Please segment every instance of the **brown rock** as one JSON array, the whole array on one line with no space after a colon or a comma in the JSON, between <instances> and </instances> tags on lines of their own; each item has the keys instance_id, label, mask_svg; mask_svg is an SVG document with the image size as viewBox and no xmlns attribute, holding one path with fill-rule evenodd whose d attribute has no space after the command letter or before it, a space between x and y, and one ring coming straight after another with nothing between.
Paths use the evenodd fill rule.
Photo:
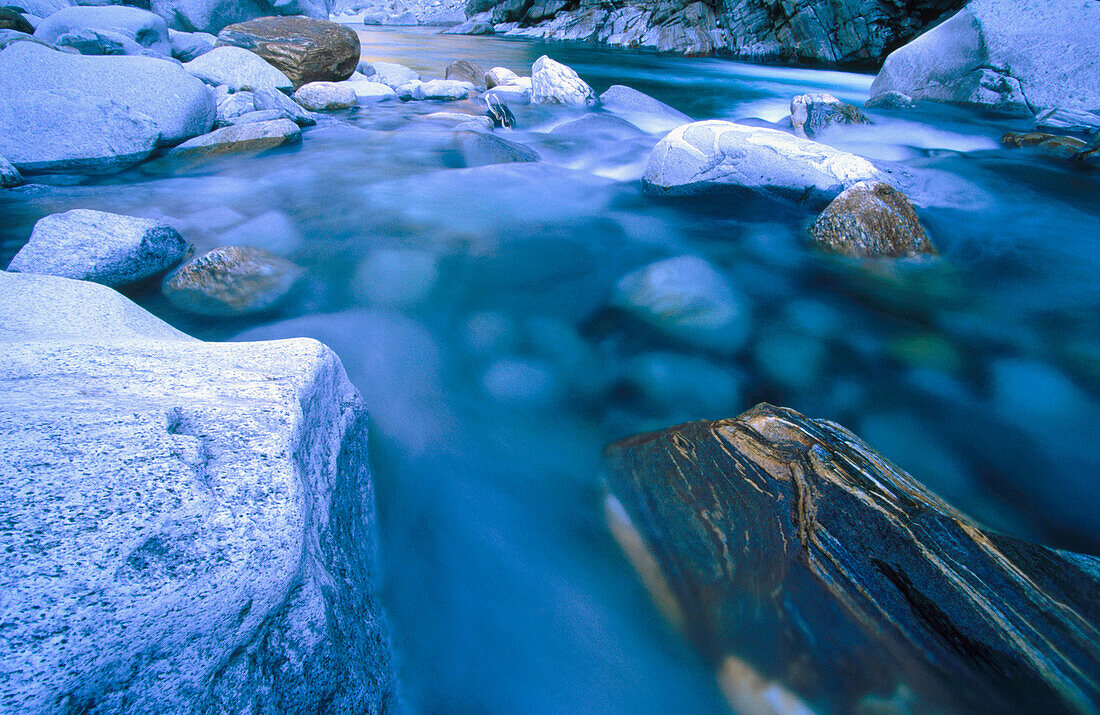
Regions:
<instances>
[{"instance_id":1,"label":"brown rock","mask_svg":"<svg viewBox=\"0 0 1100 715\"><path fill-rule=\"evenodd\" d=\"M266 17L227 26L219 33L217 44L241 47L256 53L289 77L296 88L313 81L343 81L352 75L360 59L361 47L357 34L346 26L330 21L297 16L293 17Z\"/></svg>"},{"instance_id":2,"label":"brown rock","mask_svg":"<svg viewBox=\"0 0 1100 715\"><path fill-rule=\"evenodd\" d=\"M864 181L851 186L832 201L808 229L816 244L829 251L852 257L900 257L938 254L907 197L889 185L873 181Z\"/></svg>"},{"instance_id":3,"label":"brown rock","mask_svg":"<svg viewBox=\"0 0 1100 715\"><path fill-rule=\"evenodd\" d=\"M1074 137L1054 135L1045 133L1007 133L1001 138L1002 145L1008 148L1028 148L1051 157L1061 159L1073 159L1086 149L1086 142Z\"/></svg>"},{"instance_id":4,"label":"brown rock","mask_svg":"<svg viewBox=\"0 0 1100 715\"><path fill-rule=\"evenodd\" d=\"M166 278L163 285L163 292L170 302L179 308L201 315L228 317L261 313L278 307L289 295L303 275L302 269L293 263L262 249L247 246L217 248L186 263Z\"/></svg>"},{"instance_id":5,"label":"brown rock","mask_svg":"<svg viewBox=\"0 0 1100 715\"><path fill-rule=\"evenodd\" d=\"M946 503L841 426L763 403L735 419L691 423L617 442L606 449L609 523L664 612L693 640L713 666L735 711L744 712L803 712L803 702L820 712L859 712L867 707L903 706L893 712L1095 712L1100 698L1100 559L1034 545L984 529Z\"/></svg>"},{"instance_id":6,"label":"brown rock","mask_svg":"<svg viewBox=\"0 0 1100 715\"><path fill-rule=\"evenodd\" d=\"M16 9L5 6L0 6L0 30L7 29L13 30L31 35L35 32L34 28Z\"/></svg>"},{"instance_id":7,"label":"brown rock","mask_svg":"<svg viewBox=\"0 0 1100 715\"><path fill-rule=\"evenodd\" d=\"M469 82L476 87L485 87L486 80L485 77L486 73L484 69L474 63L467 60L459 60L449 64L445 70L445 79L452 80Z\"/></svg>"}]
</instances>

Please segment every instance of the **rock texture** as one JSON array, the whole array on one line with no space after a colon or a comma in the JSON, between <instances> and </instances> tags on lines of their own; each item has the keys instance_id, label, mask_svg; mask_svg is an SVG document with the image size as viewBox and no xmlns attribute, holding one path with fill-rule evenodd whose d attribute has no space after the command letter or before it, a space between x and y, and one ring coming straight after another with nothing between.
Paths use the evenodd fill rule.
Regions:
<instances>
[{"instance_id":1,"label":"rock texture","mask_svg":"<svg viewBox=\"0 0 1100 715\"><path fill-rule=\"evenodd\" d=\"M598 105L598 98L592 88L580 78L574 70L543 55L532 65L531 84L531 103L536 104L556 104L586 106Z\"/></svg>"},{"instance_id":2,"label":"rock texture","mask_svg":"<svg viewBox=\"0 0 1100 715\"><path fill-rule=\"evenodd\" d=\"M350 108L357 104L358 95L354 87L347 83L326 82L318 81L301 86L293 95L293 100L309 111L331 111Z\"/></svg>"},{"instance_id":3,"label":"rock texture","mask_svg":"<svg viewBox=\"0 0 1100 715\"><path fill-rule=\"evenodd\" d=\"M890 54L871 87L872 98L894 90L912 98L974 105L1012 114L1032 114L1053 108L1081 112L1100 109L1100 83L1096 82L1100 61L1100 4L1087 0L1053 0L1022 4L1006 0L974 0L956 15Z\"/></svg>"},{"instance_id":4,"label":"rock texture","mask_svg":"<svg viewBox=\"0 0 1100 715\"><path fill-rule=\"evenodd\" d=\"M121 6L87 7L82 5L62 9L43 20L33 33L36 38L58 46L73 46L84 54L149 54L163 57L172 54L166 22L159 15L138 8ZM90 40L92 48L102 46L95 36L105 33L118 39L120 52L107 52L86 51L82 43Z\"/></svg>"},{"instance_id":5,"label":"rock texture","mask_svg":"<svg viewBox=\"0 0 1100 715\"><path fill-rule=\"evenodd\" d=\"M27 34L33 34L35 29L22 15L22 14L14 9L5 6L0 8L0 29L8 29Z\"/></svg>"},{"instance_id":6,"label":"rock texture","mask_svg":"<svg viewBox=\"0 0 1100 715\"><path fill-rule=\"evenodd\" d=\"M366 458L366 413L333 352L311 339L222 344L203 343L177 332L106 287L54 277L0 273L0 436L6 457L0 464L0 499L5 506L0 529L0 619L6 635L0 641L0 701L4 712L384 712L394 701L394 680L383 622L375 602L373 493Z\"/></svg>"},{"instance_id":7,"label":"rock texture","mask_svg":"<svg viewBox=\"0 0 1100 715\"><path fill-rule=\"evenodd\" d=\"M217 47L184 64L184 70L205 82L217 86L226 85L234 92L249 90L292 90L293 82L281 71L250 51L239 47Z\"/></svg>"},{"instance_id":8,"label":"rock texture","mask_svg":"<svg viewBox=\"0 0 1100 715\"><path fill-rule=\"evenodd\" d=\"M1100 587L1100 559L1037 546L985 530L947 504L839 425L761 404L735 419L691 423L618 442L607 449L610 525L667 615L688 634L714 666L736 712L870 712L1094 712L1100 699L1100 610L1094 595Z\"/></svg>"},{"instance_id":9,"label":"rock texture","mask_svg":"<svg viewBox=\"0 0 1100 715\"><path fill-rule=\"evenodd\" d=\"M808 229L816 245L828 251L854 257L908 257L937 254L910 202L905 195L885 183L869 181L858 183L844 191L831 202Z\"/></svg>"},{"instance_id":10,"label":"rock texture","mask_svg":"<svg viewBox=\"0 0 1100 715\"><path fill-rule=\"evenodd\" d=\"M1008 148L1026 148L1056 159L1073 159L1083 152L1088 144L1084 140L1069 136L1054 135L1045 133L1008 133L1003 136L1001 141L1002 145Z\"/></svg>"},{"instance_id":11,"label":"rock texture","mask_svg":"<svg viewBox=\"0 0 1100 715\"><path fill-rule=\"evenodd\" d=\"M19 171L4 157L0 155L0 188L9 188L23 184L23 178Z\"/></svg>"},{"instance_id":12,"label":"rock texture","mask_svg":"<svg viewBox=\"0 0 1100 715\"><path fill-rule=\"evenodd\" d=\"M355 31L346 26L333 22L305 17L266 17L228 26L219 33L217 43L222 46L236 46L252 51L283 72L293 83L295 88L316 81L332 82L345 80L354 72L360 59L360 41Z\"/></svg>"},{"instance_id":13,"label":"rock texture","mask_svg":"<svg viewBox=\"0 0 1100 715\"><path fill-rule=\"evenodd\" d=\"M791 113L790 122L797 135L808 138L813 136L830 126L850 124L870 124L871 122L858 108L840 101L835 97L826 93L809 93L795 96L791 102Z\"/></svg>"},{"instance_id":14,"label":"rock texture","mask_svg":"<svg viewBox=\"0 0 1100 715\"><path fill-rule=\"evenodd\" d=\"M684 124L690 123L692 119L683 113L664 103L632 88L622 85L613 85L599 96L601 108L630 122L644 131L652 133L666 132Z\"/></svg>"},{"instance_id":15,"label":"rock texture","mask_svg":"<svg viewBox=\"0 0 1100 715\"><path fill-rule=\"evenodd\" d=\"M152 277L169 269L183 257L187 244L176 230L166 224L152 220L85 209L75 209L63 213L51 214L36 222L28 242L14 257L6 270L13 272L44 274L94 282L113 287L129 285Z\"/></svg>"},{"instance_id":16,"label":"rock texture","mask_svg":"<svg viewBox=\"0 0 1100 715\"><path fill-rule=\"evenodd\" d=\"M296 265L263 249L247 246L217 248L190 261L167 277L163 287L166 297L179 308L198 314L219 317L228 317L261 313L278 307L289 295L303 275L302 270Z\"/></svg>"},{"instance_id":17,"label":"rock texture","mask_svg":"<svg viewBox=\"0 0 1100 715\"><path fill-rule=\"evenodd\" d=\"M218 129L188 141L170 150L163 158L151 163L155 167L182 167L201 164L222 156L258 153L286 145L296 144L301 141L301 130L295 122L288 119L275 120L233 125Z\"/></svg>"}]
</instances>

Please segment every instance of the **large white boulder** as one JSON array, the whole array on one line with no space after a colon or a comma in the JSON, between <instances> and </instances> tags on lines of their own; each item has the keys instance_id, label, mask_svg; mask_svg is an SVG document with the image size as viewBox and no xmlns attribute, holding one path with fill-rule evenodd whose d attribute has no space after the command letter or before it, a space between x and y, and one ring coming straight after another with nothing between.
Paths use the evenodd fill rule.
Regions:
<instances>
[{"instance_id":1,"label":"large white boulder","mask_svg":"<svg viewBox=\"0 0 1100 715\"><path fill-rule=\"evenodd\" d=\"M163 18L153 13L133 7L112 5L103 7L77 6L64 8L44 19L35 30L34 37L55 45L69 45L83 50L80 43L90 41L96 44L96 38L103 33L108 33L122 39L122 54L147 54L167 56L172 52L167 26Z\"/></svg>"},{"instance_id":2,"label":"large white boulder","mask_svg":"<svg viewBox=\"0 0 1100 715\"><path fill-rule=\"evenodd\" d=\"M332 351L311 339L225 344L204 343L179 333L106 287L62 278L0 273L0 439L5 457L0 462L1 548L0 553L0 673L0 699L4 712L379 712L393 706L394 680L381 615L375 603L373 492L366 459L366 415L360 398Z\"/></svg>"},{"instance_id":3,"label":"large white boulder","mask_svg":"<svg viewBox=\"0 0 1100 715\"><path fill-rule=\"evenodd\" d=\"M557 104L579 106L595 106L599 101L593 89L581 79L575 70L544 55L532 65L530 101L535 104Z\"/></svg>"},{"instance_id":4,"label":"large white boulder","mask_svg":"<svg viewBox=\"0 0 1100 715\"><path fill-rule=\"evenodd\" d=\"M872 86L871 99L896 91L916 99L978 105L1012 113L1029 114L1052 108L1080 111L1100 110L1100 4L1093 0L1046 0L1020 3L1013 0L973 0L954 16L888 55Z\"/></svg>"},{"instance_id":5,"label":"large white boulder","mask_svg":"<svg viewBox=\"0 0 1100 715\"><path fill-rule=\"evenodd\" d=\"M219 46L182 65L187 72L207 83L217 86L222 85L227 86L234 92L260 90L289 91L293 89L293 83L284 73L253 52L234 46Z\"/></svg>"}]
</instances>

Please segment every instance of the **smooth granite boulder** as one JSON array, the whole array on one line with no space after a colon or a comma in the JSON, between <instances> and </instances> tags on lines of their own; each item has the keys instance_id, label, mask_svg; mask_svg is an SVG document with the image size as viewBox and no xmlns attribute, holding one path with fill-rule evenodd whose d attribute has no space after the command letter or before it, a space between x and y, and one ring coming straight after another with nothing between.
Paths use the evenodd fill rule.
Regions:
<instances>
[{"instance_id":1,"label":"smooth granite boulder","mask_svg":"<svg viewBox=\"0 0 1100 715\"><path fill-rule=\"evenodd\" d=\"M359 102L374 102L397 98L396 92L387 85L377 82L371 80L358 73L354 73L351 78L343 83L352 88L356 95Z\"/></svg>"},{"instance_id":2,"label":"smooth granite boulder","mask_svg":"<svg viewBox=\"0 0 1100 715\"><path fill-rule=\"evenodd\" d=\"M436 79L416 84L412 92L412 99L420 100L454 101L464 99L469 95L471 85L467 82L452 80L440 80Z\"/></svg>"},{"instance_id":3,"label":"smooth granite boulder","mask_svg":"<svg viewBox=\"0 0 1100 715\"><path fill-rule=\"evenodd\" d=\"M312 114L281 91L266 89L257 89L252 94L253 102L257 111L272 110L279 110L285 113L298 125L303 127L316 125L316 121Z\"/></svg>"},{"instance_id":4,"label":"smooth granite boulder","mask_svg":"<svg viewBox=\"0 0 1100 715\"><path fill-rule=\"evenodd\" d=\"M0 188L9 188L23 184L23 178L19 171L4 157L0 155Z\"/></svg>"},{"instance_id":5,"label":"smooth granite boulder","mask_svg":"<svg viewBox=\"0 0 1100 715\"><path fill-rule=\"evenodd\" d=\"M532 65L531 84L531 103L536 104L557 104L581 106L595 106L599 101L593 89L571 68L543 55Z\"/></svg>"},{"instance_id":6,"label":"smooth granite boulder","mask_svg":"<svg viewBox=\"0 0 1100 715\"><path fill-rule=\"evenodd\" d=\"M216 37L208 33L198 32L186 32L169 29L168 33L172 56L182 62L188 62L210 51L215 45Z\"/></svg>"},{"instance_id":7,"label":"smooth granite boulder","mask_svg":"<svg viewBox=\"0 0 1100 715\"><path fill-rule=\"evenodd\" d=\"M120 36L131 43L122 54L149 54L157 56L169 56L172 51L167 26L163 18L153 13L138 8L119 5L97 6L76 6L64 8L44 19L33 33L35 37L58 46L69 45L76 47L84 54L105 54L98 52L84 52L79 43L79 38L86 37L87 33L109 33Z\"/></svg>"},{"instance_id":8,"label":"smooth granite boulder","mask_svg":"<svg viewBox=\"0 0 1100 715\"><path fill-rule=\"evenodd\" d=\"M301 143L301 130L294 121L282 117L271 120L248 123L234 123L188 141L168 151L165 156L149 164L149 171L179 169L200 166L218 158L227 156L256 154L279 147Z\"/></svg>"},{"instance_id":9,"label":"smooth granite boulder","mask_svg":"<svg viewBox=\"0 0 1100 715\"><path fill-rule=\"evenodd\" d=\"M290 91L293 87L293 83L285 74L254 53L241 48L222 46L213 49L182 65L186 71L203 81L216 86L225 85L234 91L268 89Z\"/></svg>"},{"instance_id":10,"label":"smooth granite boulder","mask_svg":"<svg viewBox=\"0 0 1100 715\"><path fill-rule=\"evenodd\" d=\"M331 0L149 0L150 10L164 18L172 29L191 32L198 31L217 35L225 26L271 15L294 16L305 16L327 20L334 4Z\"/></svg>"},{"instance_id":11,"label":"smooth granite boulder","mask_svg":"<svg viewBox=\"0 0 1100 715\"><path fill-rule=\"evenodd\" d=\"M614 85L599 96L601 108L630 122L644 131L651 133L665 132L694 121L685 114L658 100L632 88L622 85Z\"/></svg>"},{"instance_id":12,"label":"smooth granite boulder","mask_svg":"<svg viewBox=\"0 0 1100 715\"><path fill-rule=\"evenodd\" d=\"M511 84L514 80L519 79L518 75L510 69L502 67L494 67L485 73L482 81L486 89L491 89L499 85Z\"/></svg>"},{"instance_id":13,"label":"smooth granite boulder","mask_svg":"<svg viewBox=\"0 0 1100 715\"><path fill-rule=\"evenodd\" d=\"M330 82L318 81L309 83L298 88L293 95L293 100L309 111L333 111L354 107L358 101L358 94L350 84L342 82Z\"/></svg>"},{"instance_id":14,"label":"smooth granite boulder","mask_svg":"<svg viewBox=\"0 0 1100 715\"><path fill-rule=\"evenodd\" d=\"M347 26L335 22L304 17L266 17L228 26L219 33L217 43L221 46L236 46L252 51L280 70L290 78L296 88L311 82L320 81L336 82L347 79L359 64L361 50L358 35Z\"/></svg>"},{"instance_id":15,"label":"smooth granite boulder","mask_svg":"<svg viewBox=\"0 0 1100 715\"><path fill-rule=\"evenodd\" d=\"M158 221L85 209L75 209L66 212L48 215L36 222L28 241L15 256L7 268L11 272L45 274L93 282L113 287L126 286L152 277L167 270L180 261L188 245L174 228Z\"/></svg>"},{"instance_id":16,"label":"smooth granite boulder","mask_svg":"<svg viewBox=\"0 0 1100 715\"><path fill-rule=\"evenodd\" d=\"M303 276L303 270L293 263L263 249L249 246L233 246L217 248L184 264L165 279L163 287L165 295L174 306L193 313L217 317L229 317L261 313L275 309L286 300Z\"/></svg>"},{"instance_id":17,"label":"smooth granite boulder","mask_svg":"<svg viewBox=\"0 0 1100 715\"><path fill-rule=\"evenodd\" d=\"M367 460L366 411L333 352L308 338L257 343L204 343L182 334L106 287L62 278L0 273L0 439L5 457L0 463L0 503L4 504L0 558L0 672L0 701L4 712L49 713L385 712L395 706L395 679L382 615L375 601L375 529L372 485Z\"/></svg>"},{"instance_id":18,"label":"smooth granite boulder","mask_svg":"<svg viewBox=\"0 0 1100 715\"><path fill-rule=\"evenodd\" d=\"M843 255L857 257L911 257L923 255L937 255L936 251L908 198L888 184L875 181L860 182L845 190L832 201L808 229L815 244L825 250Z\"/></svg>"}]
</instances>

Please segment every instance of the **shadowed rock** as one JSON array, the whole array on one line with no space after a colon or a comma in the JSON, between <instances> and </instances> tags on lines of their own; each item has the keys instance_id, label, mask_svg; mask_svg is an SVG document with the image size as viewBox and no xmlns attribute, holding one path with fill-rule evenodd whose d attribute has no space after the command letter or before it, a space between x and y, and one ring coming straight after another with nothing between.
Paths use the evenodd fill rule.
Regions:
<instances>
[{"instance_id":1,"label":"shadowed rock","mask_svg":"<svg viewBox=\"0 0 1100 715\"><path fill-rule=\"evenodd\" d=\"M843 192L832 201L808 229L817 246L832 252L854 257L900 257L937 254L910 202L905 195L885 183L868 181L858 183Z\"/></svg>"},{"instance_id":2,"label":"shadowed rock","mask_svg":"<svg viewBox=\"0 0 1100 715\"><path fill-rule=\"evenodd\" d=\"M1002 145L1008 148L1026 148L1053 158L1064 159L1072 159L1086 149L1086 141L1074 137L1055 135L1044 133L1036 132L1032 133L1006 133L1001 140Z\"/></svg>"},{"instance_id":3,"label":"shadowed rock","mask_svg":"<svg viewBox=\"0 0 1100 715\"><path fill-rule=\"evenodd\" d=\"M988 531L954 509L838 424L807 418L793 410L762 404L734 419L691 423L619 441L606 450L610 492L608 513L613 530L665 611L715 664L723 686L736 708L782 698L781 712L796 712L808 703L818 709L845 712L892 703L912 712L1096 712L1100 696L1099 559L1027 543Z\"/></svg>"},{"instance_id":4,"label":"shadowed rock","mask_svg":"<svg viewBox=\"0 0 1100 715\"><path fill-rule=\"evenodd\" d=\"M252 51L279 69L291 79L295 88L314 81L341 81L347 79L355 70L360 58L360 42L356 33L346 26L333 22L304 17L266 17L228 26L219 33L217 44L221 46L236 46Z\"/></svg>"},{"instance_id":5,"label":"shadowed rock","mask_svg":"<svg viewBox=\"0 0 1100 715\"><path fill-rule=\"evenodd\" d=\"M858 108L846 103L827 93L809 93L795 96L791 102L791 124L797 135L804 137L812 137L828 126L850 124L868 124L872 123Z\"/></svg>"},{"instance_id":6,"label":"shadowed rock","mask_svg":"<svg viewBox=\"0 0 1100 715\"><path fill-rule=\"evenodd\" d=\"M13 9L5 6L0 8L0 29L9 29L28 34L33 34L35 29L20 13Z\"/></svg>"}]
</instances>

